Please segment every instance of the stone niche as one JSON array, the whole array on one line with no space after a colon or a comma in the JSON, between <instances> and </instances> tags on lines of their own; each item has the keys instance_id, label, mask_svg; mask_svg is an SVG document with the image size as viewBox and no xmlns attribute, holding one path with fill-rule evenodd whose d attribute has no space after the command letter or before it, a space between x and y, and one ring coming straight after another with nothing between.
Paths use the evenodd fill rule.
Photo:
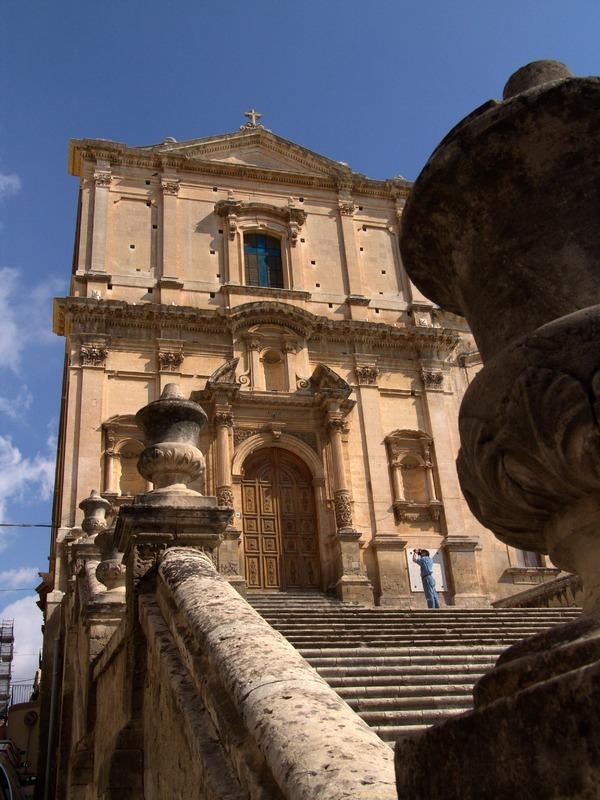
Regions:
<instances>
[{"instance_id":1,"label":"stone niche","mask_svg":"<svg viewBox=\"0 0 600 800\"><path fill-rule=\"evenodd\" d=\"M385 437L389 465L392 474L393 494L393 508L395 520L398 525L416 527L422 530L434 530L441 533L441 519L443 506L437 495L433 458L433 439L421 430L397 430Z\"/></svg>"}]
</instances>

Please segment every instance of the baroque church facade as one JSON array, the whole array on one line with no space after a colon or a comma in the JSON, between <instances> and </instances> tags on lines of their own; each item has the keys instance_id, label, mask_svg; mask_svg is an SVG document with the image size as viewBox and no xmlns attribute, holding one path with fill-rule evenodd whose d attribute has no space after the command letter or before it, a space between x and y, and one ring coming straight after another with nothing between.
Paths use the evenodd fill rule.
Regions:
<instances>
[{"instance_id":1,"label":"baroque church facade","mask_svg":"<svg viewBox=\"0 0 600 800\"><path fill-rule=\"evenodd\" d=\"M456 473L458 406L480 360L463 320L436 307L416 290L403 270L398 243L403 206L411 185L401 177L375 181L270 132L252 111L249 122L233 133L182 142L169 138L155 146L135 147L104 140L74 140L69 148L69 170L81 183L70 296L55 300L54 330L67 341L54 514L55 536L45 588L47 613L59 605L68 580L65 549L81 519L79 504L95 488L115 509L149 487L135 468L144 443L134 414L174 382L205 409L209 420L199 444L206 457L206 471L194 487L235 511L218 554L218 569L240 590L332 592L344 600L412 608L425 607L423 590L409 551L426 546L434 555L437 583L443 605L482 606L558 573L541 558L503 545L473 519L461 494Z\"/></svg>"}]
</instances>

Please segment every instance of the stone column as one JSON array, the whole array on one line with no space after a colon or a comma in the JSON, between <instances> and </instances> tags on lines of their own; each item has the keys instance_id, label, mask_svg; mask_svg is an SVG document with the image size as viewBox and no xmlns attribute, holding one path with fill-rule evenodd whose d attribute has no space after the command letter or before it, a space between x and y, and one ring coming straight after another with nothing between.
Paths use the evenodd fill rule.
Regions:
<instances>
[{"instance_id":1,"label":"stone column","mask_svg":"<svg viewBox=\"0 0 600 800\"><path fill-rule=\"evenodd\" d=\"M103 479L104 493L114 495L118 494L116 486L115 471L115 461L116 455L115 451L116 437L114 431L108 430L105 433L105 444L103 468Z\"/></svg>"},{"instance_id":2,"label":"stone column","mask_svg":"<svg viewBox=\"0 0 600 800\"><path fill-rule=\"evenodd\" d=\"M160 298L162 303L179 302L179 291L183 286L183 282L179 257L178 208L178 196L180 185L178 177L172 174L170 175L164 174L161 179L162 197L162 223L161 227L162 243L162 267L159 281L160 289Z\"/></svg>"},{"instance_id":3,"label":"stone column","mask_svg":"<svg viewBox=\"0 0 600 800\"><path fill-rule=\"evenodd\" d=\"M93 224L92 238L91 273L105 273L107 220L108 208L108 197L112 176L110 170L110 163L98 161L93 176L95 186L94 191Z\"/></svg>"},{"instance_id":4,"label":"stone column","mask_svg":"<svg viewBox=\"0 0 600 800\"><path fill-rule=\"evenodd\" d=\"M355 206L350 196L341 196L338 204L342 234L343 249L348 285L348 292L350 296L363 297L363 289L354 228L355 224L354 217ZM365 315L360 306L350 306L353 311L359 310L359 318L364 319Z\"/></svg>"},{"instance_id":5,"label":"stone column","mask_svg":"<svg viewBox=\"0 0 600 800\"><path fill-rule=\"evenodd\" d=\"M247 357L249 362L250 374L250 385L252 390L264 390L265 386L264 373L260 360L260 340L253 338L246 339L247 353Z\"/></svg>"},{"instance_id":6,"label":"stone column","mask_svg":"<svg viewBox=\"0 0 600 800\"><path fill-rule=\"evenodd\" d=\"M284 354L287 383L288 385L287 391L293 393L296 389L297 374L296 365L296 356L298 348L296 342L288 341L284 343Z\"/></svg>"},{"instance_id":7,"label":"stone column","mask_svg":"<svg viewBox=\"0 0 600 800\"><path fill-rule=\"evenodd\" d=\"M81 334L79 338L79 362L81 369L79 404L81 411L79 430L79 437L75 444L77 456L76 469L76 484L74 488L75 497L82 496L89 486L98 486L101 481L101 471L98 456L102 451L103 400L105 377L105 367L108 354L109 336L97 334Z\"/></svg>"},{"instance_id":8,"label":"stone column","mask_svg":"<svg viewBox=\"0 0 600 800\"><path fill-rule=\"evenodd\" d=\"M213 419L216 432L216 446L217 476L216 495L220 505L233 507L233 500L231 470L231 461L229 449L229 435L234 423L230 405L215 405Z\"/></svg>"},{"instance_id":9,"label":"stone column","mask_svg":"<svg viewBox=\"0 0 600 800\"><path fill-rule=\"evenodd\" d=\"M372 586L365 575L360 552L360 534L353 525L351 500L346 479L341 431L345 429L345 422L341 412L328 412L327 425L329 432L332 456L334 499L336 530L335 536L337 568L339 576L336 585L337 595L344 601L372 604L373 600Z\"/></svg>"},{"instance_id":10,"label":"stone column","mask_svg":"<svg viewBox=\"0 0 600 800\"><path fill-rule=\"evenodd\" d=\"M230 404L215 404L213 418L216 431L216 494L219 506L234 509L234 498L232 488L230 437L234 422ZM233 524L229 524L223 535L223 540L219 547L218 567L220 572L234 587L243 597L246 593L246 581L240 573L239 554L241 533Z\"/></svg>"}]
</instances>

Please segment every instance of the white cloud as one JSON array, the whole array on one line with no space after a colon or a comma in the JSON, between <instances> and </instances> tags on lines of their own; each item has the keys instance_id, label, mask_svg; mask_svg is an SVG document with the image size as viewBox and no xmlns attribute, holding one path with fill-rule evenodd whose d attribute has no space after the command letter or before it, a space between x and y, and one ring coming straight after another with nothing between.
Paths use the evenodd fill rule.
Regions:
<instances>
[{"instance_id":1,"label":"white cloud","mask_svg":"<svg viewBox=\"0 0 600 800\"><path fill-rule=\"evenodd\" d=\"M20 280L21 276L19 270L3 266L0 270L0 367L11 369L15 373L19 372L23 352L31 343L36 345L49 343L58 344L60 340L51 333L51 300L54 295L65 292L64 282L55 278L51 278L30 288L22 286Z\"/></svg>"},{"instance_id":2,"label":"white cloud","mask_svg":"<svg viewBox=\"0 0 600 800\"><path fill-rule=\"evenodd\" d=\"M25 501L29 498L36 501L49 499L51 495L54 481L54 458L38 454L33 458L24 458L18 447L14 446L10 437L0 435L0 522L4 521L8 502L12 500L18 500ZM0 529L0 551L6 548L11 538L11 529Z\"/></svg>"},{"instance_id":3,"label":"white cloud","mask_svg":"<svg viewBox=\"0 0 600 800\"><path fill-rule=\"evenodd\" d=\"M9 589L32 588L34 583L39 583L38 570L34 567L21 567L0 571L0 589L5 590Z\"/></svg>"},{"instance_id":4,"label":"white cloud","mask_svg":"<svg viewBox=\"0 0 600 800\"><path fill-rule=\"evenodd\" d=\"M0 173L0 199L3 199L19 192L21 188L21 182L19 176L14 173L8 174L4 173Z\"/></svg>"},{"instance_id":5,"label":"white cloud","mask_svg":"<svg viewBox=\"0 0 600 800\"><path fill-rule=\"evenodd\" d=\"M21 386L17 395L14 399L0 396L0 412L14 420L21 419L26 412L30 409L33 402L33 396L26 385Z\"/></svg>"},{"instance_id":6,"label":"white cloud","mask_svg":"<svg viewBox=\"0 0 600 800\"><path fill-rule=\"evenodd\" d=\"M33 594L11 603L0 610L0 618L6 620L10 619L14 620L14 658L12 664L12 680L32 680L38 667L40 650L42 641L41 627L42 623L42 615L36 604L36 598Z\"/></svg>"}]
</instances>

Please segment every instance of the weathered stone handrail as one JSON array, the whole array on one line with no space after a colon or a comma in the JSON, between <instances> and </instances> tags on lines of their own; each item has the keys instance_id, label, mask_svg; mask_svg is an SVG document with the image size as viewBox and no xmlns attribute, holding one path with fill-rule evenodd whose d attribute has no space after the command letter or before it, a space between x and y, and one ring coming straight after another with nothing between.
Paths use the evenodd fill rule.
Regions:
<instances>
[{"instance_id":1,"label":"weathered stone handrail","mask_svg":"<svg viewBox=\"0 0 600 800\"><path fill-rule=\"evenodd\" d=\"M180 654L189 671L200 661L208 666L209 675L195 676L206 692L215 679L220 683L243 724L244 734L257 746L282 794L287 800L390 800L396 797L392 752L307 663L297 651L277 632L222 578L206 555L190 548L170 548L160 559L157 593L159 604L174 603L178 626L185 625L185 635L177 637ZM194 654L181 652L189 638L198 651Z\"/></svg>"},{"instance_id":2,"label":"weathered stone handrail","mask_svg":"<svg viewBox=\"0 0 600 800\"><path fill-rule=\"evenodd\" d=\"M548 607L574 607L581 606L583 587L581 577L576 575L567 575L499 600L491 604L497 608L525 608Z\"/></svg>"}]
</instances>

